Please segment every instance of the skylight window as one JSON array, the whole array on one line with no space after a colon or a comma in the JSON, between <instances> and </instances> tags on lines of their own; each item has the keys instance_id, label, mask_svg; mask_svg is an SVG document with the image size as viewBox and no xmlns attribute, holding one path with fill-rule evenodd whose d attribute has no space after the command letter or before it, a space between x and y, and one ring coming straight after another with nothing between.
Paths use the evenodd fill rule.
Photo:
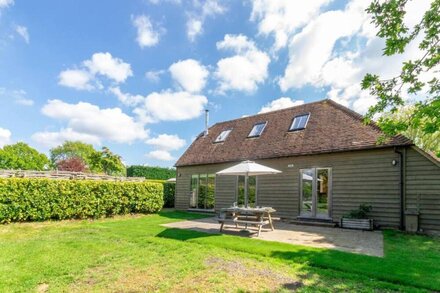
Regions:
<instances>
[{"instance_id":1,"label":"skylight window","mask_svg":"<svg viewBox=\"0 0 440 293\"><path fill-rule=\"evenodd\" d=\"M295 116L290 127L289 131L293 131L305 129L309 118L310 114L305 114L301 115Z\"/></svg>"},{"instance_id":2,"label":"skylight window","mask_svg":"<svg viewBox=\"0 0 440 293\"><path fill-rule=\"evenodd\" d=\"M248 136L249 137L259 137L262 133L267 123L268 122L262 122L254 125L251 131Z\"/></svg>"},{"instance_id":3,"label":"skylight window","mask_svg":"<svg viewBox=\"0 0 440 293\"><path fill-rule=\"evenodd\" d=\"M227 129L229 130L225 130L220 133L217 137L214 142L216 143L220 142L224 142L232 130L233 129Z\"/></svg>"}]
</instances>

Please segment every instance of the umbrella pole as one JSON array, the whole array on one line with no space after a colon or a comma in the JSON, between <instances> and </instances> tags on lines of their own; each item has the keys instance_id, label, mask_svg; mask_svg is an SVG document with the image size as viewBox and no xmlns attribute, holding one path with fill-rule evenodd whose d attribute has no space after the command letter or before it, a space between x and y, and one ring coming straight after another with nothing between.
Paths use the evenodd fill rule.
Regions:
<instances>
[{"instance_id":1,"label":"umbrella pole","mask_svg":"<svg viewBox=\"0 0 440 293\"><path fill-rule=\"evenodd\" d=\"M248 175L246 172L245 179L245 183L244 181L245 189L245 206L247 209L248 205Z\"/></svg>"}]
</instances>

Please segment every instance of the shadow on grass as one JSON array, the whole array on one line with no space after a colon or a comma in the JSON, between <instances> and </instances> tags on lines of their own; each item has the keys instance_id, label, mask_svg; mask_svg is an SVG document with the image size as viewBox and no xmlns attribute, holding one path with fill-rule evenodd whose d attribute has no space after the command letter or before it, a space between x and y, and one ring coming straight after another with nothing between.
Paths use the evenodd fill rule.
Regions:
<instances>
[{"instance_id":1,"label":"shadow on grass","mask_svg":"<svg viewBox=\"0 0 440 293\"><path fill-rule=\"evenodd\" d=\"M415 287L422 289L435 290L439 290L437 276L439 272L427 270L416 263L411 263L408 259L406 262L404 256L384 258L375 257L344 252L335 250L310 247L247 238L221 234L212 234L191 230L172 228L167 228L155 236L159 237L190 242L206 245L210 245L230 250L277 259L288 263L303 264L322 269L329 269L335 272L335 277L347 277L344 273L348 274L351 279L364 279L372 278L376 280L393 284Z\"/></svg>"},{"instance_id":2,"label":"shadow on grass","mask_svg":"<svg viewBox=\"0 0 440 293\"><path fill-rule=\"evenodd\" d=\"M166 209L168 210L163 210L157 213L162 217L172 219L188 220L197 219L208 218L213 216L210 214L188 213L190 212L179 211L170 209Z\"/></svg>"}]
</instances>

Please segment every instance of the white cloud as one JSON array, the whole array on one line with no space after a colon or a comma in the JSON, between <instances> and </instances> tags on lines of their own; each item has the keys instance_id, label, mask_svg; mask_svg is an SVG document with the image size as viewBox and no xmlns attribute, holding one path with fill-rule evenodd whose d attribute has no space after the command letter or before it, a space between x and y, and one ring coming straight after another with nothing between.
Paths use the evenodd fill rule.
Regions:
<instances>
[{"instance_id":1,"label":"white cloud","mask_svg":"<svg viewBox=\"0 0 440 293\"><path fill-rule=\"evenodd\" d=\"M46 131L34 133L31 137L34 141L43 146L50 148L55 147L67 141L81 141L87 143L98 145L101 145L101 140L98 136L74 131L72 128L64 128L59 131Z\"/></svg>"},{"instance_id":2,"label":"white cloud","mask_svg":"<svg viewBox=\"0 0 440 293\"><path fill-rule=\"evenodd\" d=\"M46 137L52 141L58 141L61 139L80 139L97 144L104 140L122 143L130 143L136 140L142 140L148 138L148 133L144 128L142 123L136 121L131 117L122 112L120 108L110 108L102 109L95 105L84 102L80 102L76 104L71 104L58 100L49 100L47 104L42 108L42 113L48 117L67 122L67 127L57 132L41 132L34 134L33 138L40 142Z\"/></svg>"},{"instance_id":3,"label":"white cloud","mask_svg":"<svg viewBox=\"0 0 440 293\"><path fill-rule=\"evenodd\" d=\"M7 144L10 144L11 140L11 136L12 134L10 130L3 128L0 127L0 148Z\"/></svg>"},{"instance_id":4,"label":"white cloud","mask_svg":"<svg viewBox=\"0 0 440 293\"><path fill-rule=\"evenodd\" d=\"M148 144L157 147L162 150L177 150L183 147L186 143L184 139L179 138L179 136L177 135L161 134L157 136L158 137L148 139L146 142Z\"/></svg>"},{"instance_id":5,"label":"white cloud","mask_svg":"<svg viewBox=\"0 0 440 293\"><path fill-rule=\"evenodd\" d=\"M222 50L232 50L237 55L221 59L217 63L217 68L214 75L218 79L219 83L218 91L222 93L228 90L237 90L252 93L257 89L259 84L263 83L266 79L268 75L268 66L270 62L269 56L265 53L261 51L256 47L254 42L250 40L244 35L231 35L227 34L221 42L217 42L217 49Z\"/></svg>"},{"instance_id":6,"label":"white cloud","mask_svg":"<svg viewBox=\"0 0 440 293\"><path fill-rule=\"evenodd\" d=\"M18 104L25 106L31 106L35 103L34 102L33 100L26 97L27 95L26 91L22 89L14 90L9 90L3 87L0 87L0 97L7 99L12 99Z\"/></svg>"},{"instance_id":7,"label":"white cloud","mask_svg":"<svg viewBox=\"0 0 440 293\"><path fill-rule=\"evenodd\" d=\"M79 90L92 90L94 87L91 83L93 77L92 77L88 71L77 69L70 69L60 72L60 73L58 77L59 79L58 84L62 85L63 86L70 87Z\"/></svg>"},{"instance_id":8,"label":"white cloud","mask_svg":"<svg viewBox=\"0 0 440 293\"><path fill-rule=\"evenodd\" d=\"M151 47L155 45L159 42L161 32L163 29L155 28L152 23L149 17L145 15L140 15L132 18L132 24L136 27L137 31L137 36L136 40L140 47L143 48L147 47Z\"/></svg>"},{"instance_id":9,"label":"white cloud","mask_svg":"<svg viewBox=\"0 0 440 293\"><path fill-rule=\"evenodd\" d=\"M91 58L82 62L81 68L77 69L68 69L60 72L58 79L58 84L64 86L73 88L79 90L85 90L102 89L103 87L101 81L97 76L103 76L117 83L122 83L129 77L133 75L130 64L123 61L122 59L114 57L108 52L101 52L97 53L94 53Z\"/></svg>"},{"instance_id":10,"label":"white cloud","mask_svg":"<svg viewBox=\"0 0 440 293\"><path fill-rule=\"evenodd\" d=\"M30 41L30 38L27 27L23 26L17 25L15 29L18 35L20 35L24 40L28 45Z\"/></svg>"},{"instance_id":11,"label":"white cloud","mask_svg":"<svg viewBox=\"0 0 440 293\"><path fill-rule=\"evenodd\" d=\"M126 63L121 59L115 58L108 52L104 53L94 53L91 59L84 61L84 65L89 69L92 75L99 74L113 80L118 83L124 82L127 78L133 75L130 64Z\"/></svg>"},{"instance_id":12,"label":"white cloud","mask_svg":"<svg viewBox=\"0 0 440 293\"><path fill-rule=\"evenodd\" d=\"M24 98L26 97L21 97L16 99L16 103L24 106L30 106L34 105L34 101L32 99Z\"/></svg>"},{"instance_id":13,"label":"white cloud","mask_svg":"<svg viewBox=\"0 0 440 293\"><path fill-rule=\"evenodd\" d=\"M147 157L149 158L158 160L163 161L172 161L176 159L167 151L163 150L155 150L146 154Z\"/></svg>"},{"instance_id":14,"label":"white cloud","mask_svg":"<svg viewBox=\"0 0 440 293\"><path fill-rule=\"evenodd\" d=\"M152 82L157 83L160 81L160 76L166 71L164 70L154 70L152 71L148 71L145 73L145 77L150 81Z\"/></svg>"},{"instance_id":15,"label":"white cloud","mask_svg":"<svg viewBox=\"0 0 440 293\"><path fill-rule=\"evenodd\" d=\"M280 98L272 101L267 104L261 108L261 110L257 113L263 113L282 109L296 106L304 104L304 100L294 100L288 97L282 97Z\"/></svg>"},{"instance_id":16,"label":"white cloud","mask_svg":"<svg viewBox=\"0 0 440 293\"><path fill-rule=\"evenodd\" d=\"M185 60L179 61L171 65L169 69L173 79L186 91L194 93L199 92L204 88L209 73L205 66L201 65L198 61L191 59L187 59Z\"/></svg>"},{"instance_id":17,"label":"white cloud","mask_svg":"<svg viewBox=\"0 0 440 293\"><path fill-rule=\"evenodd\" d=\"M119 87L112 87L108 90L110 90L110 92L114 94L118 99L121 102L125 105L130 106L135 106L141 103L144 99L144 97L140 95L132 95L128 93L123 93L120 89Z\"/></svg>"},{"instance_id":18,"label":"white cloud","mask_svg":"<svg viewBox=\"0 0 440 293\"><path fill-rule=\"evenodd\" d=\"M177 121L193 119L201 115L208 101L206 97L202 95L197 95L182 91L178 92L168 91L154 92L148 95L144 100L134 111L144 123L148 123L162 121Z\"/></svg>"},{"instance_id":19,"label":"white cloud","mask_svg":"<svg viewBox=\"0 0 440 293\"><path fill-rule=\"evenodd\" d=\"M188 14L188 17L186 25L187 31L187 36L190 41L195 41L198 36L203 33L203 26L205 21L207 17L213 17L217 15L220 15L226 12L226 7L221 4L219 0L210 0L200 1L197 0L193 1L194 7L194 11Z\"/></svg>"},{"instance_id":20,"label":"white cloud","mask_svg":"<svg viewBox=\"0 0 440 293\"><path fill-rule=\"evenodd\" d=\"M6 7L14 5L14 0L0 0L0 9L2 8L6 8Z\"/></svg>"},{"instance_id":21,"label":"white cloud","mask_svg":"<svg viewBox=\"0 0 440 293\"><path fill-rule=\"evenodd\" d=\"M332 1L330 0L296 1L288 0L279 0L275 1L271 0L252 0L252 7L251 20L258 22L258 30L260 34L267 35L273 34L275 38L274 50L277 50L286 46L289 37L319 14L321 8Z\"/></svg>"}]
</instances>

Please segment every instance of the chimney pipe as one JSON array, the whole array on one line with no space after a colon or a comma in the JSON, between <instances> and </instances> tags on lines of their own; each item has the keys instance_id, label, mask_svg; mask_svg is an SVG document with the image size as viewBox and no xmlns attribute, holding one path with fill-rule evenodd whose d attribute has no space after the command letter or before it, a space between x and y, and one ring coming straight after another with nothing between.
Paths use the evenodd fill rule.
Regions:
<instances>
[{"instance_id":1,"label":"chimney pipe","mask_svg":"<svg viewBox=\"0 0 440 293\"><path fill-rule=\"evenodd\" d=\"M204 136L207 136L208 135L208 131L209 117L209 110L207 109L205 109L205 127Z\"/></svg>"}]
</instances>

